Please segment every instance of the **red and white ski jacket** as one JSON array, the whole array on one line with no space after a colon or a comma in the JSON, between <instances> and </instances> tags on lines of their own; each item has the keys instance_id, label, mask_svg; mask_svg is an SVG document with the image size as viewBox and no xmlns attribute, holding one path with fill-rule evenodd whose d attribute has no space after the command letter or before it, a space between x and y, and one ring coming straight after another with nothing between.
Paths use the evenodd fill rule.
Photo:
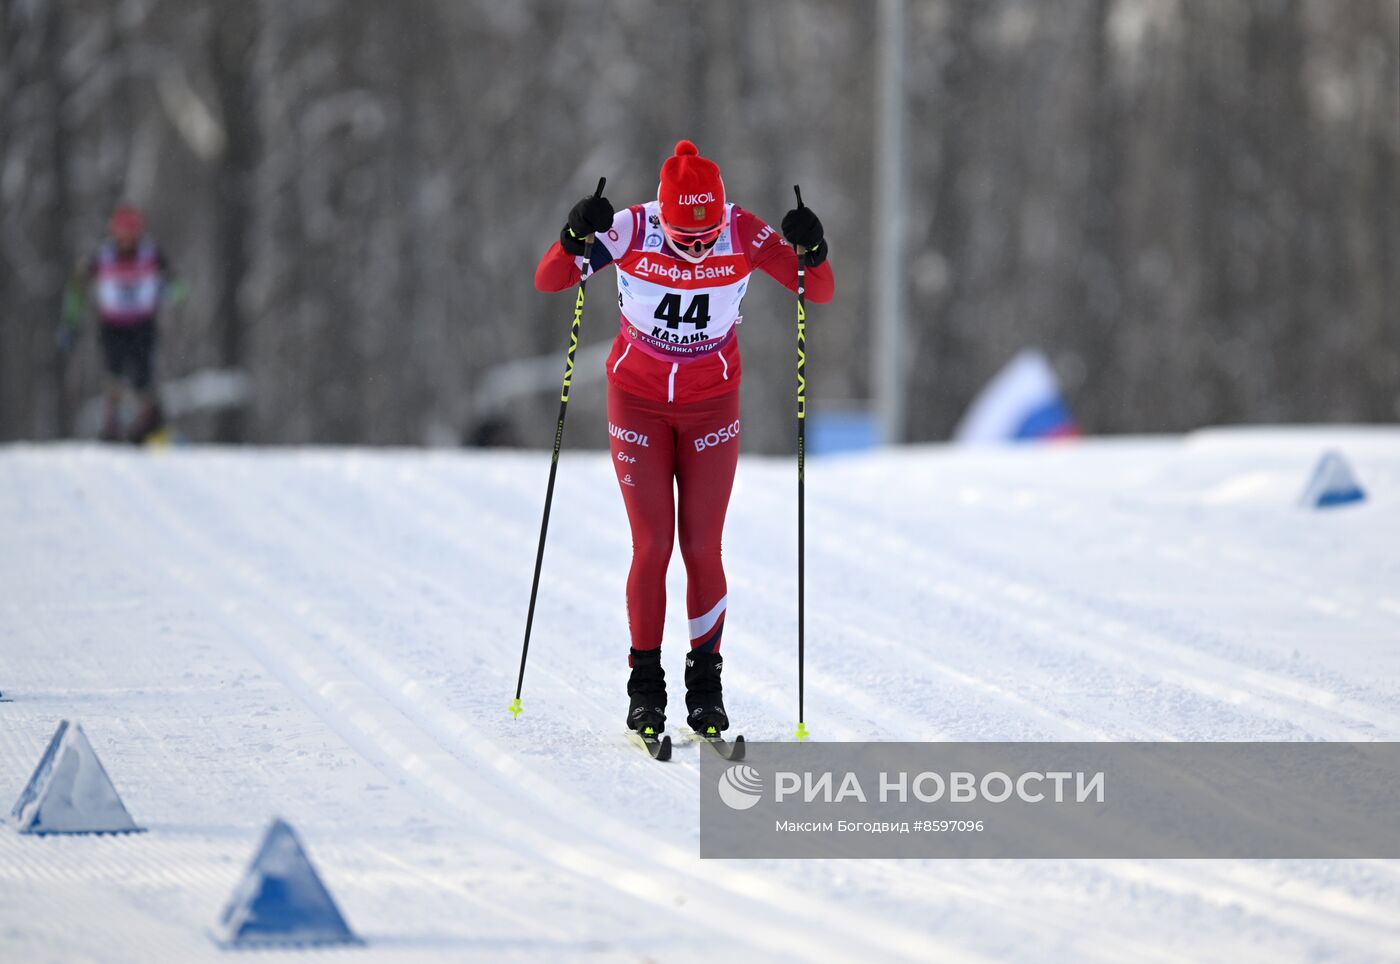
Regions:
<instances>
[{"instance_id":1,"label":"red and white ski jacket","mask_svg":"<svg viewBox=\"0 0 1400 964\"><path fill-rule=\"evenodd\" d=\"M795 293L798 269L796 254L773 226L733 204L727 205L728 223L708 258L697 264L677 256L666 243L658 214L657 201L618 211L611 229L595 236L588 276L613 263L617 269L620 328L607 362L608 380L622 390L640 397L681 404L713 398L738 389L742 370L735 326L741 321L740 308L750 274L759 268ZM535 286L542 291L560 291L576 285L582 276L584 258L571 256L556 241L542 258L535 272ZM828 303L834 295L834 278L829 262L805 271L806 298L815 303Z\"/></svg>"},{"instance_id":2,"label":"red and white ski jacket","mask_svg":"<svg viewBox=\"0 0 1400 964\"><path fill-rule=\"evenodd\" d=\"M87 269L95 287L98 314L103 324L110 326L127 326L151 321L156 315L164 286L167 262L159 248L150 239L142 239L134 252L128 256L122 256L111 242L103 242Z\"/></svg>"}]
</instances>

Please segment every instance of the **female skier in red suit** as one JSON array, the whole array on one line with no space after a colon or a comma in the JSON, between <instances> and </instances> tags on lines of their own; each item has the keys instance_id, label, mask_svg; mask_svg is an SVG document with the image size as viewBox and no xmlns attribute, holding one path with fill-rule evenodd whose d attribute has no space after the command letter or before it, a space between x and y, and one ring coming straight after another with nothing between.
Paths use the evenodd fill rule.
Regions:
<instances>
[{"instance_id":1,"label":"female skier in red suit","mask_svg":"<svg viewBox=\"0 0 1400 964\"><path fill-rule=\"evenodd\" d=\"M822 224L809 207L798 207L783 217L781 235L760 218L728 201L718 166L684 139L662 166L657 200L616 211L605 197L588 197L575 204L559 237L536 267L535 284L542 291L561 291L580 282L586 238L593 235L588 273L616 266L621 326L607 363L609 432L612 459L631 527L634 554L626 587L631 640L628 727L661 733L665 722L666 691L660 655L666 600L665 579L677 528L686 572L690 646L685 669L687 724L701 734L718 734L730 725L722 700L720 647L728 604L721 552L722 532L739 453L741 364L736 327L750 275L757 268L796 292L799 256L807 258L806 299L828 303L835 291Z\"/></svg>"}]
</instances>

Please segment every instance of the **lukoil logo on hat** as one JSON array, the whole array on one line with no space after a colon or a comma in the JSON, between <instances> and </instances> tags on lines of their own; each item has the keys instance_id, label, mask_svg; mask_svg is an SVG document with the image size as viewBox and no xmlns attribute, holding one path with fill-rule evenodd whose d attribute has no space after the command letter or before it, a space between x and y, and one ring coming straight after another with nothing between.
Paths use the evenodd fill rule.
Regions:
<instances>
[{"instance_id":1,"label":"lukoil logo on hat","mask_svg":"<svg viewBox=\"0 0 1400 964\"><path fill-rule=\"evenodd\" d=\"M695 144L688 140L682 140L676 144L674 155L662 164L658 194L661 220L673 230L686 231L720 224L724 218L725 190L718 165L710 159L701 157Z\"/></svg>"},{"instance_id":2,"label":"lukoil logo on hat","mask_svg":"<svg viewBox=\"0 0 1400 964\"><path fill-rule=\"evenodd\" d=\"M721 799L729 808L740 811L750 809L762 799L763 783L761 775L753 767L743 764L736 764L727 768L721 776L718 785L718 791Z\"/></svg>"}]
</instances>

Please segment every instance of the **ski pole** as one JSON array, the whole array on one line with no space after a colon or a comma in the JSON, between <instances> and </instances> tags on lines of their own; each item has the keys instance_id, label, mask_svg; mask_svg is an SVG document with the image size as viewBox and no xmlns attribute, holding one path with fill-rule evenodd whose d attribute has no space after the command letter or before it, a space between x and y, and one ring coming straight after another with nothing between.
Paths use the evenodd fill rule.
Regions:
<instances>
[{"instance_id":1,"label":"ski pole","mask_svg":"<svg viewBox=\"0 0 1400 964\"><path fill-rule=\"evenodd\" d=\"M590 233L584 240L583 259L584 263L576 295L572 325L561 392L561 402L556 430L531 591L515 698L508 709L516 719L523 710L521 698L525 668L539 585L553 494L554 490L571 384L585 298L585 287L591 268L590 258L594 236ZM602 197L606 177L599 180L594 197Z\"/></svg>"},{"instance_id":2,"label":"ski pole","mask_svg":"<svg viewBox=\"0 0 1400 964\"><path fill-rule=\"evenodd\" d=\"M805 725L804 687L805 639L804 625L805 603L805 329L805 270L807 258L805 249L797 250L797 395L796 400L797 422L798 514L798 683L799 719L795 735L800 742L810 736ZM804 208L799 186L794 185L798 209Z\"/></svg>"}]
</instances>

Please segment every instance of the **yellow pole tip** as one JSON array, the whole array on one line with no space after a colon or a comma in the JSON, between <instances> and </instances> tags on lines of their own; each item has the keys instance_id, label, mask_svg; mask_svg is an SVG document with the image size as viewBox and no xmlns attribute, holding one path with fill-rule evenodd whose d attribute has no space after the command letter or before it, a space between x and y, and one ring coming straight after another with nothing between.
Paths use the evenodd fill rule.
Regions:
<instances>
[{"instance_id":1,"label":"yellow pole tip","mask_svg":"<svg viewBox=\"0 0 1400 964\"><path fill-rule=\"evenodd\" d=\"M524 711L520 699L515 699L508 708L513 717L514 718L518 718L519 714Z\"/></svg>"}]
</instances>

